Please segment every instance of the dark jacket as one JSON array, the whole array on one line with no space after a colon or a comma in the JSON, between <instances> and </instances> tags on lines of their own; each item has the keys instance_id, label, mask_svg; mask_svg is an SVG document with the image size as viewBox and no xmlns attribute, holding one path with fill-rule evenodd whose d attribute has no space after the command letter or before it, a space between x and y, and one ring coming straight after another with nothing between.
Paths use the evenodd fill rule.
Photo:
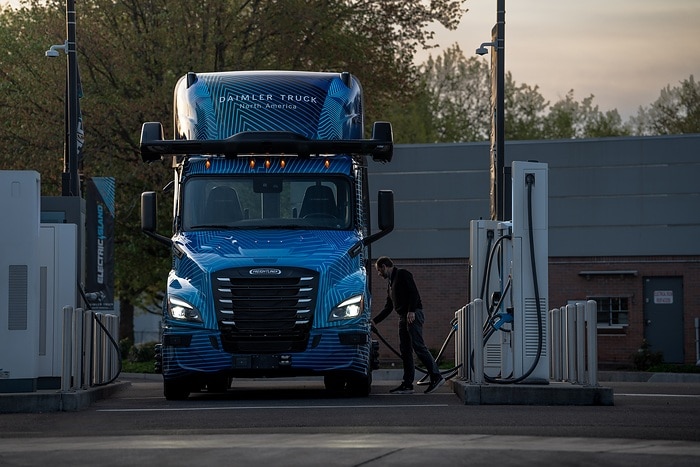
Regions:
<instances>
[{"instance_id":1,"label":"dark jacket","mask_svg":"<svg viewBox=\"0 0 700 467\"><path fill-rule=\"evenodd\" d=\"M414 312L418 309L422 309L422 304L418 289L411 273L407 270L394 267L392 274L388 281L387 300L383 310L372 320L377 324L384 320L390 313L394 309L400 317L404 317L410 312Z\"/></svg>"}]
</instances>

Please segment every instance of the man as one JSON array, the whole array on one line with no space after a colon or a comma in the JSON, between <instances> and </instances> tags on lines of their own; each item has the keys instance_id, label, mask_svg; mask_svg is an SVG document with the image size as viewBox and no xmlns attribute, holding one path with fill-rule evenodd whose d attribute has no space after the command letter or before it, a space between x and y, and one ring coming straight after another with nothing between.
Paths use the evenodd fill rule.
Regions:
<instances>
[{"instance_id":1,"label":"man","mask_svg":"<svg viewBox=\"0 0 700 467\"><path fill-rule=\"evenodd\" d=\"M403 364L403 383L389 392L396 394L408 394L413 393L413 384L415 373L413 353L414 351L429 373L431 382L425 392L427 394L432 393L445 382L432 355L425 345L422 334L422 329L424 322L424 317L420 295L412 275L408 270L395 267L390 257L382 256L375 262L376 270L380 276L388 280L388 291L386 304L383 309L372 321L375 325L383 321L394 309L399 316L399 343L401 356Z\"/></svg>"}]
</instances>

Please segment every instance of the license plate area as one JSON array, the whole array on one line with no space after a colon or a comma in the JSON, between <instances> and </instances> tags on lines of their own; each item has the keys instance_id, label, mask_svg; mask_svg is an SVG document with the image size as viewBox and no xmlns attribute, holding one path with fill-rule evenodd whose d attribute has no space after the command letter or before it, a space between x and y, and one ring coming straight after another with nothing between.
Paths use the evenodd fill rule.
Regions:
<instances>
[{"instance_id":1,"label":"license plate area","mask_svg":"<svg viewBox=\"0 0 700 467\"><path fill-rule=\"evenodd\" d=\"M287 367L291 365L291 355L263 355L242 355L234 356L232 363L234 369L250 369L254 370L267 369L275 369Z\"/></svg>"}]
</instances>

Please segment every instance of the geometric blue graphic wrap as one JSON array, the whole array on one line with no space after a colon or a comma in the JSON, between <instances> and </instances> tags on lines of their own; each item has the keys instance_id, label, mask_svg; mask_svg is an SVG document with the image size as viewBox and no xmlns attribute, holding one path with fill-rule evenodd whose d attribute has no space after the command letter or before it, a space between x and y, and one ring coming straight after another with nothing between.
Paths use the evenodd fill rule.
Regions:
<instances>
[{"instance_id":1,"label":"geometric blue graphic wrap","mask_svg":"<svg viewBox=\"0 0 700 467\"><path fill-rule=\"evenodd\" d=\"M176 93L178 134L187 139L207 140L227 138L237 133L247 131L290 131L314 140L343 139L362 139L362 102L360 84L353 78L351 87L346 86L338 73L291 73L269 71L265 72L241 72L199 73L194 84L187 89L185 77L178 83Z\"/></svg>"},{"instance_id":2,"label":"geometric blue graphic wrap","mask_svg":"<svg viewBox=\"0 0 700 467\"><path fill-rule=\"evenodd\" d=\"M173 237L173 268L168 278L167 295L185 300L200 311L202 323L185 323L165 317L164 336L182 336L189 346L163 346L163 377L169 379L195 374L233 370L232 354L222 349L221 310L215 309L215 285L211 282L218 272L249 268L312 271L318 279L313 313L306 348L282 353L291 354L291 365L285 369L292 374L324 373L342 370L365 375L369 373L370 350L369 329L370 309L367 273L362 262L363 254L352 257L348 253L361 239L366 227L362 218L347 230L266 228L196 229L176 232ZM185 76L176 84L176 138L196 140L220 140L245 131L284 131L296 133L312 140L362 139L362 97L359 82L352 76L348 87L339 73L271 72L238 72L200 73L188 89ZM258 174L301 174L343 175L353 182L353 200L360 200L357 161L346 155L339 155L321 158L288 157L284 165L249 164L249 158L204 157L193 155L177 168L178 188L183 189L189 177ZM358 317L346 320L329 320L332 308L357 294L365 297L364 308ZM341 335L369 336L365 343L341 343ZM182 200L181 193L176 193L176 211L178 200ZM356 216L365 211L357 207Z\"/></svg>"}]
</instances>

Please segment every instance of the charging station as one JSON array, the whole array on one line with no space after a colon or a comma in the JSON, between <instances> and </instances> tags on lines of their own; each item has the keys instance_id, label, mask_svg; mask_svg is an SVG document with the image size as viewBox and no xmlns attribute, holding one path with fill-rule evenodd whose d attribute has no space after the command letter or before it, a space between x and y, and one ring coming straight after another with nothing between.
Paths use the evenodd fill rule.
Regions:
<instances>
[{"instance_id":1,"label":"charging station","mask_svg":"<svg viewBox=\"0 0 700 467\"><path fill-rule=\"evenodd\" d=\"M39 300L37 292L39 285L40 175L35 171L0 171L0 217L3 221L0 225L0 235L3 240L3 252L0 256L0 392L32 392L37 390L38 364L37 358L38 346L38 336Z\"/></svg>"},{"instance_id":2,"label":"charging station","mask_svg":"<svg viewBox=\"0 0 700 467\"><path fill-rule=\"evenodd\" d=\"M484 373L487 381L495 383L512 383L549 384L549 364L547 336L548 322L548 167L544 163L515 161L512 166L512 221L472 220L470 224L470 302L480 298L486 305L486 319L483 325L483 342L474 342L473 345L483 345Z\"/></svg>"},{"instance_id":3,"label":"charging station","mask_svg":"<svg viewBox=\"0 0 700 467\"><path fill-rule=\"evenodd\" d=\"M548 322L548 164L532 162L514 162L512 166L512 192L513 206L512 241L512 303L514 310L513 354L514 378L524 378L526 382L547 384L549 380Z\"/></svg>"},{"instance_id":4,"label":"charging station","mask_svg":"<svg viewBox=\"0 0 700 467\"><path fill-rule=\"evenodd\" d=\"M504 291L506 284L503 280L503 265L509 263L509 250L503 248L504 235L500 231L501 222L490 220L471 220L470 225L470 303L479 298L485 303L490 304L496 296L500 296ZM508 333L493 333L489 336L485 336L484 345L484 371L487 376L496 377L501 374L502 356L510 346L510 337ZM504 258L503 254L508 254L508 258ZM505 345L506 349L502 349Z\"/></svg>"}]
</instances>

